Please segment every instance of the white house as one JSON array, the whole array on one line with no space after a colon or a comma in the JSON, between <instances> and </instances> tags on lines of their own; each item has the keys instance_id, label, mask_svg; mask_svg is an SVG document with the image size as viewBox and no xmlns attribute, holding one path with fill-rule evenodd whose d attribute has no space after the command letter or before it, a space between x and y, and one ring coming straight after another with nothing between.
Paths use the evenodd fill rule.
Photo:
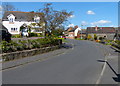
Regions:
<instances>
[{"instance_id":1,"label":"white house","mask_svg":"<svg viewBox=\"0 0 120 86\"><path fill-rule=\"evenodd\" d=\"M74 34L75 38L77 36L79 31L81 31L81 27L79 27L75 29Z\"/></svg>"},{"instance_id":2,"label":"white house","mask_svg":"<svg viewBox=\"0 0 120 86\"><path fill-rule=\"evenodd\" d=\"M68 37L66 38L74 39L75 37L79 37L78 36L79 31L81 31L81 27L78 27L77 25L73 27L70 27L66 30L65 35Z\"/></svg>"},{"instance_id":3,"label":"white house","mask_svg":"<svg viewBox=\"0 0 120 86\"><path fill-rule=\"evenodd\" d=\"M3 22L4 27L6 27L11 34L20 34L20 28L24 25L30 25L32 23L39 23L41 20L41 16L37 14L39 13L30 12L27 12L15 11L9 11L5 12L2 19L2 24Z\"/></svg>"}]
</instances>

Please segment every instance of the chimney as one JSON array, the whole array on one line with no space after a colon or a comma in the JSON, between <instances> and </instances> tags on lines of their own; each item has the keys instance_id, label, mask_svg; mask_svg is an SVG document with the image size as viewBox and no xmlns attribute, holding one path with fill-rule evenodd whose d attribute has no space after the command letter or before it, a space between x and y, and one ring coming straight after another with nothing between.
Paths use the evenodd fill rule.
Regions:
<instances>
[{"instance_id":1,"label":"chimney","mask_svg":"<svg viewBox=\"0 0 120 86\"><path fill-rule=\"evenodd\" d=\"M75 29L79 27L77 25L73 27L75 28Z\"/></svg>"},{"instance_id":2,"label":"chimney","mask_svg":"<svg viewBox=\"0 0 120 86\"><path fill-rule=\"evenodd\" d=\"M95 28L95 31L99 30L98 29L97 25Z\"/></svg>"}]
</instances>

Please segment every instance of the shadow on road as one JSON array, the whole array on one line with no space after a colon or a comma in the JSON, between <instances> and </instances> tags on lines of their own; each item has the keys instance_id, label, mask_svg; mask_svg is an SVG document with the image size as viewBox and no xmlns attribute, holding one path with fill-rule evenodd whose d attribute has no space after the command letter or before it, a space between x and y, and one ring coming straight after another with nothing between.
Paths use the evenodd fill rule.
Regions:
<instances>
[{"instance_id":1,"label":"shadow on road","mask_svg":"<svg viewBox=\"0 0 120 86\"><path fill-rule=\"evenodd\" d=\"M113 68L109 63L108 61L102 60L96 60L99 62L106 62L109 67L116 76L117 77L112 77L114 81L119 82L120 82L120 74L117 74L115 70Z\"/></svg>"},{"instance_id":2,"label":"shadow on road","mask_svg":"<svg viewBox=\"0 0 120 86\"><path fill-rule=\"evenodd\" d=\"M72 44L63 43L61 46L61 48L63 48L68 49L73 48Z\"/></svg>"},{"instance_id":3,"label":"shadow on road","mask_svg":"<svg viewBox=\"0 0 120 86\"><path fill-rule=\"evenodd\" d=\"M120 53L120 50L118 50L112 47L109 47L114 50L116 50L114 51Z\"/></svg>"}]
</instances>

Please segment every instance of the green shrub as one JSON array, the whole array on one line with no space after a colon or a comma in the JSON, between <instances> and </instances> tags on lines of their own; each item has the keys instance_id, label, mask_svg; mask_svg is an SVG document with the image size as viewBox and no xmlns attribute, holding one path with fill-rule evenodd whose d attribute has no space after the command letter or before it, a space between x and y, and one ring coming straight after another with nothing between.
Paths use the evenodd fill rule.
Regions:
<instances>
[{"instance_id":1,"label":"green shrub","mask_svg":"<svg viewBox=\"0 0 120 86\"><path fill-rule=\"evenodd\" d=\"M97 40L97 36L98 35L94 34L94 40Z\"/></svg>"},{"instance_id":2,"label":"green shrub","mask_svg":"<svg viewBox=\"0 0 120 86\"><path fill-rule=\"evenodd\" d=\"M43 38L41 39L27 40L12 41L9 42L9 43L5 41L2 41L0 47L1 48L3 53L13 52L18 51L31 49L36 48L48 47L49 46L58 45L59 44L59 40L61 39L47 38Z\"/></svg>"},{"instance_id":3,"label":"green shrub","mask_svg":"<svg viewBox=\"0 0 120 86\"><path fill-rule=\"evenodd\" d=\"M5 41L2 41L1 44L1 46L0 46L2 50L2 52L6 53L10 52L14 52L18 50L17 49L18 44L16 42L12 41L9 42L9 43Z\"/></svg>"},{"instance_id":4,"label":"green shrub","mask_svg":"<svg viewBox=\"0 0 120 86\"><path fill-rule=\"evenodd\" d=\"M40 33L37 33L37 37L42 37L44 36Z\"/></svg>"},{"instance_id":5,"label":"green shrub","mask_svg":"<svg viewBox=\"0 0 120 86\"><path fill-rule=\"evenodd\" d=\"M105 38L103 37L99 37L99 40L103 40Z\"/></svg>"},{"instance_id":6,"label":"green shrub","mask_svg":"<svg viewBox=\"0 0 120 86\"><path fill-rule=\"evenodd\" d=\"M12 38L21 38L21 35L17 34L16 35L12 35Z\"/></svg>"},{"instance_id":7,"label":"green shrub","mask_svg":"<svg viewBox=\"0 0 120 86\"><path fill-rule=\"evenodd\" d=\"M116 40L115 43L117 43L117 44L120 48L120 40Z\"/></svg>"},{"instance_id":8,"label":"green shrub","mask_svg":"<svg viewBox=\"0 0 120 86\"><path fill-rule=\"evenodd\" d=\"M37 33L30 33L30 35L29 33L30 37L37 37Z\"/></svg>"},{"instance_id":9,"label":"green shrub","mask_svg":"<svg viewBox=\"0 0 120 86\"><path fill-rule=\"evenodd\" d=\"M88 35L87 38L89 40L93 39L91 35Z\"/></svg>"}]
</instances>

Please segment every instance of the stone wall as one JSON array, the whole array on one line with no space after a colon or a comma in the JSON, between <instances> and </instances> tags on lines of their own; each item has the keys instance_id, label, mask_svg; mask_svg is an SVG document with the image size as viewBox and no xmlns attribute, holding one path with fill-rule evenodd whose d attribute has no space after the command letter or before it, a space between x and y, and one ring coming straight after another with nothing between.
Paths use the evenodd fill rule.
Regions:
<instances>
[{"instance_id":1,"label":"stone wall","mask_svg":"<svg viewBox=\"0 0 120 86\"><path fill-rule=\"evenodd\" d=\"M60 48L60 45L56 45L58 46L45 47L45 48L34 49L28 50L20 51L9 53L4 53L0 55L0 61L5 62L3 61L8 61L22 58L31 56L44 53L55 50Z\"/></svg>"},{"instance_id":2,"label":"stone wall","mask_svg":"<svg viewBox=\"0 0 120 86\"><path fill-rule=\"evenodd\" d=\"M108 40L113 40L113 38L115 34L96 34L98 37L99 40L99 37L104 37L105 35ZM94 38L94 34L87 34L90 35Z\"/></svg>"}]
</instances>

